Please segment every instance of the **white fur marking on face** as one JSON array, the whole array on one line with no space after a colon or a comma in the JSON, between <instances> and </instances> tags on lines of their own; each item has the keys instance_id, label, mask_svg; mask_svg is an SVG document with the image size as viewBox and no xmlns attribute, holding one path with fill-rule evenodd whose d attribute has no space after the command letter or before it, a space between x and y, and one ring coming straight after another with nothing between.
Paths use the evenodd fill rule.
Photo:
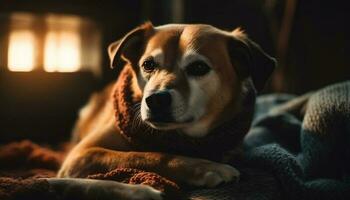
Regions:
<instances>
[{"instance_id":1,"label":"white fur marking on face","mask_svg":"<svg viewBox=\"0 0 350 200\"><path fill-rule=\"evenodd\" d=\"M210 125L210 121L200 120L201 117L205 114L209 114L211 113L206 113L208 104L210 100L217 92L219 88L220 81L218 76L213 70L207 75L200 79L195 79L189 80L190 89L190 93L189 104L187 113L192 115L196 122L184 130L185 133L193 137L201 137L207 134Z\"/></svg>"},{"instance_id":2,"label":"white fur marking on face","mask_svg":"<svg viewBox=\"0 0 350 200\"><path fill-rule=\"evenodd\" d=\"M210 100L216 93L220 86L220 79L217 73L212 69L210 72L204 76L195 78L188 78L190 89L190 96L188 102L188 109L186 113L182 118L193 117L195 122L188 127L183 130L188 135L194 137L201 137L207 134L210 125L210 121L200 120L207 111L207 107ZM193 50L187 50L184 54L182 58L179 66L183 69L189 64L199 60L205 62L208 66L212 67L209 59Z\"/></svg>"},{"instance_id":3,"label":"white fur marking on face","mask_svg":"<svg viewBox=\"0 0 350 200\"><path fill-rule=\"evenodd\" d=\"M151 95L154 89L154 85L151 83L155 82L153 81L154 77L151 77L149 81L147 83L144 88L143 95L141 103L141 119L144 120L148 118L149 117L148 114L149 109L145 100L149 95Z\"/></svg>"},{"instance_id":4,"label":"white fur marking on face","mask_svg":"<svg viewBox=\"0 0 350 200\"><path fill-rule=\"evenodd\" d=\"M193 122L185 126L182 130L188 135L194 137L201 137L207 134L210 126L212 122L211 119L205 118L204 115L209 116L211 114L206 112L208 112L209 101L216 95L220 86L220 78L213 68L211 63L208 58L189 48L188 49L179 60L178 64L181 70L185 70L185 67L193 62L200 61L204 62L213 69L206 75L199 77L188 77L190 92L188 99L185 99L176 89L170 90L173 99L172 108L172 114L176 122L181 123L185 123L192 118L194 122ZM149 116L149 109L144 99L154 92L155 86L153 85L155 76L152 76L148 81L144 88L143 98L141 104L141 118L145 121ZM154 57L155 61L162 65L164 55L161 49L155 49L150 54L146 54L140 61L151 55ZM159 73L157 78L161 77ZM170 124L168 128L172 127Z\"/></svg>"},{"instance_id":5,"label":"white fur marking on face","mask_svg":"<svg viewBox=\"0 0 350 200\"><path fill-rule=\"evenodd\" d=\"M175 89L171 89L169 92L171 93L172 97L172 114L175 120L179 122L183 122L184 121L188 119L184 118L184 114L186 110L186 103L183 98L181 94L176 90Z\"/></svg>"},{"instance_id":6,"label":"white fur marking on face","mask_svg":"<svg viewBox=\"0 0 350 200\"><path fill-rule=\"evenodd\" d=\"M212 66L208 58L200 54L193 50L187 50L183 55L180 62L180 68L184 69L185 67L195 61L201 61L205 62L208 66L212 67Z\"/></svg>"},{"instance_id":7,"label":"white fur marking on face","mask_svg":"<svg viewBox=\"0 0 350 200\"><path fill-rule=\"evenodd\" d=\"M141 111L141 118L143 121L148 118L148 111L149 109L145 101L145 99L143 96L141 103L141 109L140 107Z\"/></svg>"},{"instance_id":8,"label":"white fur marking on face","mask_svg":"<svg viewBox=\"0 0 350 200\"><path fill-rule=\"evenodd\" d=\"M160 48L156 48L158 49L155 49L151 52L148 54L144 54L144 56L142 56L139 62L139 66L141 66L145 59L148 57L152 56L155 62L159 64L159 65L163 65L164 63L164 53L162 49Z\"/></svg>"}]
</instances>

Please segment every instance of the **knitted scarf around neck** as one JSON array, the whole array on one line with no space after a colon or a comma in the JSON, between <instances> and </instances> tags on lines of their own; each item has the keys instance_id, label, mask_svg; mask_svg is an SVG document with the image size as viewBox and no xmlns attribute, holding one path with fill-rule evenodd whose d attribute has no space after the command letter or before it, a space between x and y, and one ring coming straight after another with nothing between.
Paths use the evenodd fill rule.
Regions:
<instances>
[{"instance_id":1,"label":"knitted scarf around neck","mask_svg":"<svg viewBox=\"0 0 350 200\"><path fill-rule=\"evenodd\" d=\"M141 99L137 99L133 98L132 81L134 74L130 66L125 66L121 72L114 88L114 107L115 111L116 125L121 135L126 138L129 143L137 150L142 151L155 151L197 157L213 160L221 160L224 153L234 149L241 144L243 138L248 131L251 123L255 100L255 93L245 95L243 102L244 107L241 112L237 114L227 121L210 131L206 136L199 138L195 138L188 136L177 130L158 130L151 127L145 123L140 119L140 105Z\"/></svg>"}]
</instances>

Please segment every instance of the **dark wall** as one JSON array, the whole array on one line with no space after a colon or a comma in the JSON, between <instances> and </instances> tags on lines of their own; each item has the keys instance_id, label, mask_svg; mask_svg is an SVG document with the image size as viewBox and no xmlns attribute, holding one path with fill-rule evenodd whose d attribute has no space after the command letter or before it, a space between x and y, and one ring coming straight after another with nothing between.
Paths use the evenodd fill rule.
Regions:
<instances>
[{"instance_id":1,"label":"dark wall","mask_svg":"<svg viewBox=\"0 0 350 200\"><path fill-rule=\"evenodd\" d=\"M203 23L210 24L229 31L235 28L240 27L255 41L261 45L269 54L274 54L274 49L271 28L264 10L263 1L241 0L232 0L228 1L222 0L217 0L213 1L185 1L185 23Z\"/></svg>"},{"instance_id":2,"label":"dark wall","mask_svg":"<svg viewBox=\"0 0 350 200\"><path fill-rule=\"evenodd\" d=\"M75 73L57 73L35 72L26 73L16 72L1 72L0 77L0 143L12 140L25 139L31 139L35 141L43 141L52 143L56 143L65 139L68 137L73 123L77 116L78 110L87 100L91 92L97 88L98 83L90 73L85 73L81 72Z\"/></svg>"},{"instance_id":3,"label":"dark wall","mask_svg":"<svg viewBox=\"0 0 350 200\"><path fill-rule=\"evenodd\" d=\"M310 90L313 90L333 83L350 79L350 64L348 56L350 41L348 37L349 29L349 23L350 15L347 9L347 1L337 0L332 1L320 0L309 0L307 1L299 1L295 15L295 22L291 33L290 44L288 51L288 56L284 68L283 81L284 79L284 91L300 94Z\"/></svg>"}]
</instances>

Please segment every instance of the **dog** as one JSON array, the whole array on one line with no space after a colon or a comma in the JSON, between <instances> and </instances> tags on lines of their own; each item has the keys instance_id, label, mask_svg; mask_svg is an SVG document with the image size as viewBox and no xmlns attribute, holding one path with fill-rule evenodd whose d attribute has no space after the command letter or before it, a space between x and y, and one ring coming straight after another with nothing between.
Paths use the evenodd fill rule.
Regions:
<instances>
[{"instance_id":1,"label":"dog","mask_svg":"<svg viewBox=\"0 0 350 200\"><path fill-rule=\"evenodd\" d=\"M121 113L130 108L120 106L119 98L125 93L116 90L115 84L107 86L102 92L93 95L87 104L81 111L73 133L73 138L77 143L67 156L56 177L48 182L58 185L68 181L83 188L89 187L114 188L115 196L125 199L162 199L162 193L147 186L133 186L115 182L80 179L89 174L109 171L119 167L135 168L155 172L177 182L193 186L214 187L222 183L238 180L240 174L238 170L225 162L229 156L238 152L244 136L249 129L253 113L256 94L261 91L276 65L276 60L268 55L239 28L232 31L224 31L209 25L199 24L170 24L156 27L148 22L136 28L108 47L108 52L112 67L122 68L129 79L120 82L119 86L128 80L126 86L131 92L127 99L131 102L137 102L131 110L132 114L124 116ZM120 121L131 116L132 120L127 126ZM135 130L135 124L142 124L143 129L139 128ZM116 127L116 117L119 123ZM86 194L87 190L81 193ZM131 123L132 128L128 128Z\"/></svg>"}]
</instances>

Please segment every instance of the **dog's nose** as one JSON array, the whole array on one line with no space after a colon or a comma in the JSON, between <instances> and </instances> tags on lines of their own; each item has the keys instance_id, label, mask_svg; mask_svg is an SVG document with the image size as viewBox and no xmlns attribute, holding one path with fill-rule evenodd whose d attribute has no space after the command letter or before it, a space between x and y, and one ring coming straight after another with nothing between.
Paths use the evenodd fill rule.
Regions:
<instances>
[{"instance_id":1,"label":"dog's nose","mask_svg":"<svg viewBox=\"0 0 350 200\"><path fill-rule=\"evenodd\" d=\"M170 109L172 101L171 95L169 92L165 91L160 91L162 92L157 92L149 96L145 99L146 102L148 107L153 111L166 111Z\"/></svg>"}]
</instances>

